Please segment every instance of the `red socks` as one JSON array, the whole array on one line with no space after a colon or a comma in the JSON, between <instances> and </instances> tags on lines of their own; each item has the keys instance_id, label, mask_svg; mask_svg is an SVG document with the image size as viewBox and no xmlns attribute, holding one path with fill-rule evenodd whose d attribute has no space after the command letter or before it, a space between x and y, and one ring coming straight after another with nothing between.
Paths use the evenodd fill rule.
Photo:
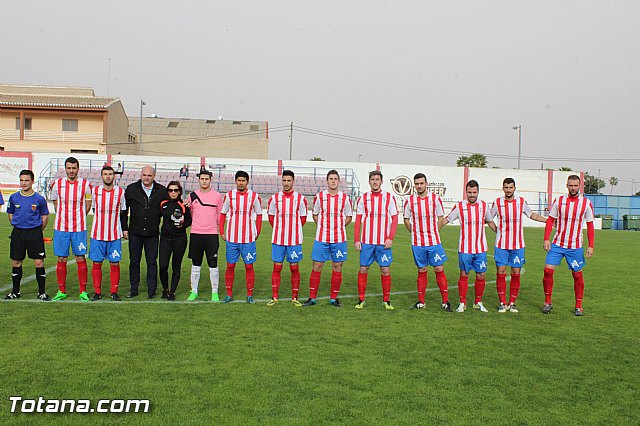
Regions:
<instances>
[{"instance_id":1,"label":"red socks","mask_svg":"<svg viewBox=\"0 0 640 426\"><path fill-rule=\"evenodd\" d=\"M440 290L441 295L442 299L442 303L444 304L448 302L448 285L446 276L444 271L439 271L441 272L435 272L436 276L436 282Z\"/></svg>"},{"instance_id":2,"label":"red socks","mask_svg":"<svg viewBox=\"0 0 640 426\"><path fill-rule=\"evenodd\" d=\"M311 273L310 278L310 282L309 286L310 290L310 296L308 296L312 299L316 299L321 279L321 272L317 272L312 270Z\"/></svg>"},{"instance_id":3,"label":"red socks","mask_svg":"<svg viewBox=\"0 0 640 426\"><path fill-rule=\"evenodd\" d=\"M359 272L358 275L358 282L357 280L359 298L360 300L364 300L365 299L365 295L367 284L368 275Z\"/></svg>"},{"instance_id":4,"label":"red socks","mask_svg":"<svg viewBox=\"0 0 640 426\"><path fill-rule=\"evenodd\" d=\"M496 283L497 294L498 294L500 304L505 305L506 303L506 274L497 274Z\"/></svg>"},{"instance_id":5,"label":"red socks","mask_svg":"<svg viewBox=\"0 0 640 426\"><path fill-rule=\"evenodd\" d=\"M298 297L299 290L301 279L300 274L299 267L297 263L293 263L289 265L290 267L291 276L292 294L292 299L297 299Z\"/></svg>"},{"instance_id":6,"label":"red socks","mask_svg":"<svg viewBox=\"0 0 640 426\"><path fill-rule=\"evenodd\" d=\"M80 293L85 292L86 292L87 283L88 279L88 270L86 260L85 261L77 262L78 271L79 289Z\"/></svg>"},{"instance_id":7,"label":"red socks","mask_svg":"<svg viewBox=\"0 0 640 426\"><path fill-rule=\"evenodd\" d=\"M342 273L340 272L334 272L336 271L332 272L331 281L331 290L330 299L337 299L340 289L342 281Z\"/></svg>"},{"instance_id":8,"label":"red socks","mask_svg":"<svg viewBox=\"0 0 640 426\"><path fill-rule=\"evenodd\" d=\"M510 289L510 298L509 303L511 304L515 303L518 296L519 291L520 287L520 274L513 274L512 272L511 276Z\"/></svg>"},{"instance_id":9,"label":"red socks","mask_svg":"<svg viewBox=\"0 0 640 426\"><path fill-rule=\"evenodd\" d=\"M551 300L553 288L554 281L553 280L554 269L544 268L543 286L545 298L544 304L551 304Z\"/></svg>"},{"instance_id":10,"label":"red socks","mask_svg":"<svg viewBox=\"0 0 640 426\"><path fill-rule=\"evenodd\" d=\"M426 271L422 272L419 271L418 274L417 280L418 302L424 304L425 302L425 295L426 289L428 284L427 273Z\"/></svg>"},{"instance_id":11,"label":"red socks","mask_svg":"<svg viewBox=\"0 0 640 426\"><path fill-rule=\"evenodd\" d=\"M67 270L67 266L66 262L59 262L61 261L57 262L56 271L58 285L61 292L66 294L66 282Z\"/></svg>"},{"instance_id":12,"label":"red socks","mask_svg":"<svg viewBox=\"0 0 640 426\"><path fill-rule=\"evenodd\" d=\"M278 298L279 291L281 280L281 271L283 267L283 265L274 265L272 273L272 297L276 299Z\"/></svg>"},{"instance_id":13,"label":"red socks","mask_svg":"<svg viewBox=\"0 0 640 426\"><path fill-rule=\"evenodd\" d=\"M583 276L582 271L577 272L572 272L573 277L574 281L574 288L576 304L575 307L582 310L582 302L584 294L584 287L585 285Z\"/></svg>"},{"instance_id":14,"label":"red socks","mask_svg":"<svg viewBox=\"0 0 640 426\"><path fill-rule=\"evenodd\" d=\"M233 293L233 288L235 272L235 268L236 264L232 263L233 264L227 264L227 266L225 272L225 284L226 292L227 296L232 297Z\"/></svg>"},{"instance_id":15,"label":"red socks","mask_svg":"<svg viewBox=\"0 0 640 426\"><path fill-rule=\"evenodd\" d=\"M113 294L118 293L119 284L120 278L120 265L113 265L113 263L110 267L110 293Z\"/></svg>"},{"instance_id":16,"label":"red socks","mask_svg":"<svg viewBox=\"0 0 640 426\"><path fill-rule=\"evenodd\" d=\"M468 276L461 276L459 277L458 286L460 303L462 303L466 304L466 300L468 289Z\"/></svg>"},{"instance_id":17,"label":"red socks","mask_svg":"<svg viewBox=\"0 0 640 426\"><path fill-rule=\"evenodd\" d=\"M484 278L480 279L476 277L474 288L475 290L475 302L476 304L482 302L482 300L484 292L486 286L486 282Z\"/></svg>"},{"instance_id":18,"label":"red socks","mask_svg":"<svg viewBox=\"0 0 640 426\"><path fill-rule=\"evenodd\" d=\"M381 275L382 288L383 292L383 302L387 302L390 300L391 282L391 276L389 275Z\"/></svg>"},{"instance_id":19,"label":"red socks","mask_svg":"<svg viewBox=\"0 0 640 426\"><path fill-rule=\"evenodd\" d=\"M100 263L94 262L92 268L92 272L91 272L94 290L96 294L101 294L102 272L102 264ZM57 264L60 265L60 262Z\"/></svg>"},{"instance_id":20,"label":"red socks","mask_svg":"<svg viewBox=\"0 0 640 426\"><path fill-rule=\"evenodd\" d=\"M255 283L255 271L253 267L253 264L247 264L249 265L245 265L246 287L247 291L247 296L252 296L253 294L254 287Z\"/></svg>"}]
</instances>

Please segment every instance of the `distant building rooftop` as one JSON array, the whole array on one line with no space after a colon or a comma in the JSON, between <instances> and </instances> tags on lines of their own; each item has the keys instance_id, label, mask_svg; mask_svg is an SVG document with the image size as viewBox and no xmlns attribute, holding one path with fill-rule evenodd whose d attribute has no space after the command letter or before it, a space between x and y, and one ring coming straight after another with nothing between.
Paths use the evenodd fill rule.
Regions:
<instances>
[{"instance_id":1,"label":"distant building rooftop","mask_svg":"<svg viewBox=\"0 0 640 426\"><path fill-rule=\"evenodd\" d=\"M11 107L38 107L61 108L98 109L105 109L109 107L114 103L119 102L119 98L101 97L95 96L93 89L80 87L61 87L0 84L0 106Z\"/></svg>"},{"instance_id":2,"label":"distant building rooftop","mask_svg":"<svg viewBox=\"0 0 640 426\"><path fill-rule=\"evenodd\" d=\"M232 135L240 135L246 137L267 137L268 125L267 121L252 121L230 120L205 119L170 118L158 117L143 117L143 133L149 135L193 136L215 136L227 134ZM129 116L129 128L131 133L139 133L140 117Z\"/></svg>"}]
</instances>

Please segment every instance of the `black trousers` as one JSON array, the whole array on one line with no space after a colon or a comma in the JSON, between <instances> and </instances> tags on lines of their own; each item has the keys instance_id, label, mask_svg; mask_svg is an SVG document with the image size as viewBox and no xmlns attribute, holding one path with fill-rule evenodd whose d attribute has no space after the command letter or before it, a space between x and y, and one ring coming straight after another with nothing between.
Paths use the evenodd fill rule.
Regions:
<instances>
[{"instance_id":1,"label":"black trousers","mask_svg":"<svg viewBox=\"0 0 640 426\"><path fill-rule=\"evenodd\" d=\"M142 236L134 234L129 234L129 251L130 263L129 267L130 279L130 291L133 293L138 293L140 278L140 266L143 248L144 248L145 256L147 267L147 290L149 295L155 294L157 287L157 261L159 240L157 236L153 237Z\"/></svg>"},{"instance_id":2,"label":"black trousers","mask_svg":"<svg viewBox=\"0 0 640 426\"><path fill-rule=\"evenodd\" d=\"M160 237L159 252L159 275L161 284L164 290L168 290L168 272L170 259L171 259L172 275L170 291L174 294L180 281L182 261L187 247L187 237L186 236L174 237Z\"/></svg>"}]
</instances>

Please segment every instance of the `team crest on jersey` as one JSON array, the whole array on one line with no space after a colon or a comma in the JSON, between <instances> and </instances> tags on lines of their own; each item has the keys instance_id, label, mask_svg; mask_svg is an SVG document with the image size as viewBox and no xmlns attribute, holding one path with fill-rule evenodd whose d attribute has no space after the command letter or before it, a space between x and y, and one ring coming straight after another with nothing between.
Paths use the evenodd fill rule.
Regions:
<instances>
[{"instance_id":1,"label":"team crest on jersey","mask_svg":"<svg viewBox=\"0 0 640 426\"><path fill-rule=\"evenodd\" d=\"M37 210L37 206L36 204L32 204L31 207L32 211L36 211Z\"/></svg>"}]
</instances>

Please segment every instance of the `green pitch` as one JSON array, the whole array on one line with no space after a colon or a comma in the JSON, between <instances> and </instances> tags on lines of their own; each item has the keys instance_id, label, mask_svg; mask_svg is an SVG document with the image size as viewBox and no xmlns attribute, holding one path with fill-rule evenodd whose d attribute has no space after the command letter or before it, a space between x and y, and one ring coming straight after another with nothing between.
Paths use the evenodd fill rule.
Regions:
<instances>
[{"instance_id":1,"label":"green pitch","mask_svg":"<svg viewBox=\"0 0 640 426\"><path fill-rule=\"evenodd\" d=\"M470 309L464 314L442 312L434 275L430 269L426 310L414 311L409 309L416 300L414 267L407 232L400 227L394 246L392 301L397 310L387 311L380 306L380 277L375 268L370 274L366 309L355 310L358 255L351 245L341 295L344 309L328 306L330 266L325 265L318 307L296 308L285 302L290 295L289 272L284 270L280 304L269 309L263 301L270 297L270 229L267 224L259 241L255 296L258 304L187 304L190 261L184 260L177 302L145 300L144 267L141 294L136 301L83 303L78 302L76 266L69 266L69 299L61 302L35 302L35 280L23 284L21 301L0 302L0 318L3 336L0 348L0 423L15 424L135 423L140 424L367 424L500 423L523 424L637 423L640 392L638 290L634 268L640 247L640 232L596 231L596 251L585 270L585 317L573 317L573 283L565 265L556 271L553 314L543 316L541 279L544 260L541 229L526 229L527 261L518 304L520 314L498 314L494 266L491 262L484 299L488 315ZM36 400L40 395L47 399L150 399L150 414L9 414L11 395ZM457 306L457 228L449 226L443 231L443 243L450 258L446 265L452 305ZM10 228L5 214L0 215L0 254L5 266L0 269L0 286L6 294L11 282L8 254ZM307 299L314 223L306 227L300 299ZM245 292L243 267L236 268L235 299L244 302ZM126 260L122 267L121 297L128 293L128 269ZM47 292L55 295L55 270L47 275ZM47 246L46 268L56 267L51 244ZM200 288L204 296L209 287L208 274L202 273ZM23 272L26 280L33 272L33 262L27 261ZM103 289L108 288L107 265L103 266ZM224 261L219 272L223 283ZM467 302L473 303L473 287Z\"/></svg>"}]
</instances>

